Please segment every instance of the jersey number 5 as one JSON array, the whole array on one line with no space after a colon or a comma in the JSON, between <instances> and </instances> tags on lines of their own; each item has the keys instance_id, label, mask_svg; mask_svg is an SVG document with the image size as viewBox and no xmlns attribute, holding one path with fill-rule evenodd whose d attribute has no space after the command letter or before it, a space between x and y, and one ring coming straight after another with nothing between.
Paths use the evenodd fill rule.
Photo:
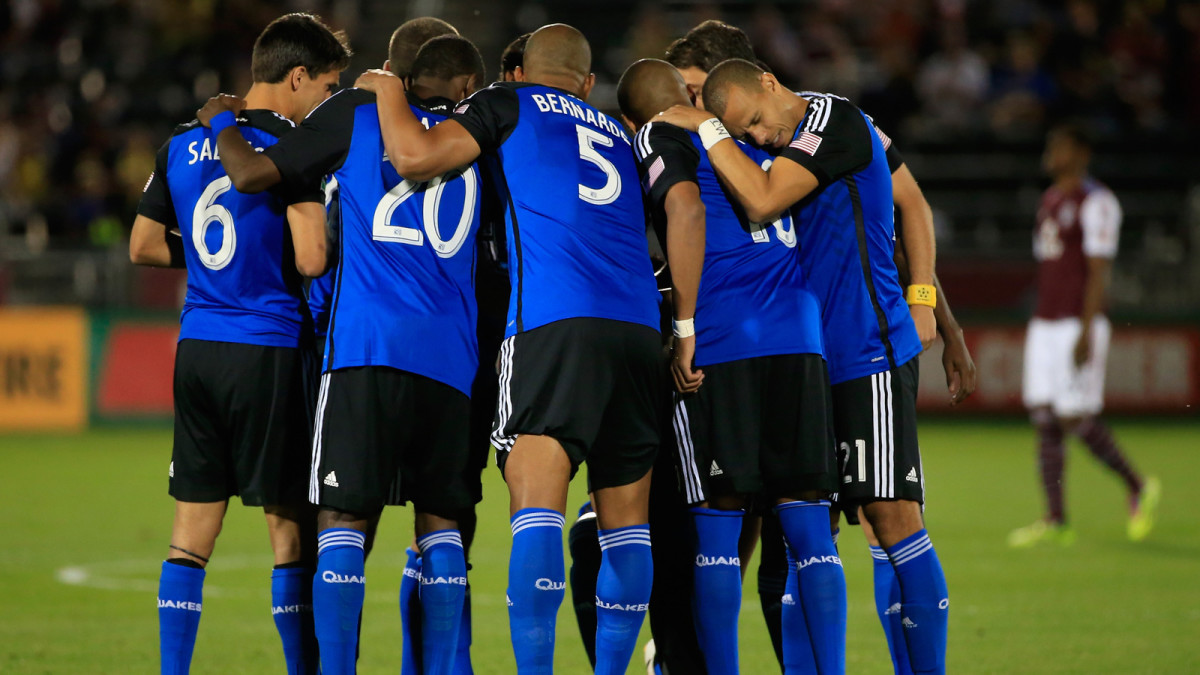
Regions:
<instances>
[{"instance_id":1,"label":"jersey number 5","mask_svg":"<svg viewBox=\"0 0 1200 675\"><path fill-rule=\"evenodd\" d=\"M390 190L377 205L373 218L372 238L376 241L393 242L421 246L428 235L437 256L450 259L461 248L471 228L477 203L477 180L474 166L470 166L460 174L447 174L426 182L415 182L405 179ZM440 207L446 179L455 180L461 179L465 183L464 202L461 216L452 236L447 241L441 238L439 228L439 217ZM422 211L423 229L391 224L392 217L399 206L418 192L424 192Z\"/></svg>"},{"instance_id":2,"label":"jersey number 5","mask_svg":"<svg viewBox=\"0 0 1200 675\"><path fill-rule=\"evenodd\" d=\"M601 188L591 188L582 184L578 184L578 194L583 201L597 205L605 205L613 202L619 197L621 190L621 180L619 172L613 164L596 150L595 145L600 145L606 147L613 147L614 140L596 131L576 124L580 157L598 167L606 176L606 183Z\"/></svg>"},{"instance_id":3,"label":"jersey number 5","mask_svg":"<svg viewBox=\"0 0 1200 675\"><path fill-rule=\"evenodd\" d=\"M232 215L228 209L216 203L217 198L232 188L231 180L227 175L209 183L196 203L193 213L192 230L192 242L202 264L213 270L220 270L227 266L231 261L236 249L236 231ZM205 242L205 235L209 225L217 221L224 227L221 247L214 253L209 251Z\"/></svg>"}]
</instances>

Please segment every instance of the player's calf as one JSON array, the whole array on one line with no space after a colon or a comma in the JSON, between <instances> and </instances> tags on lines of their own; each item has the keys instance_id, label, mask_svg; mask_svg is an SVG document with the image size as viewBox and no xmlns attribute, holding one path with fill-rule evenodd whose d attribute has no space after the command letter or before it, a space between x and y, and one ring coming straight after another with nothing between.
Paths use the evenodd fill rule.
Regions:
<instances>
[{"instance_id":1,"label":"player's calf","mask_svg":"<svg viewBox=\"0 0 1200 675\"><path fill-rule=\"evenodd\" d=\"M366 516L322 508L318 516L318 547L317 570L313 582L313 611L320 651L321 670L328 675L354 673L357 652L358 622L365 594L364 545L368 521Z\"/></svg>"},{"instance_id":2,"label":"player's calf","mask_svg":"<svg viewBox=\"0 0 1200 675\"><path fill-rule=\"evenodd\" d=\"M312 596L316 554L315 539L309 534L315 532L315 511L307 505L298 507L278 506L263 506L276 563L272 572L272 616L280 637L289 674L315 674L319 668L319 658L312 607Z\"/></svg>"},{"instance_id":3,"label":"player's calf","mask_svg":"<svg viewBox=\"0 0 1200 675\"><path fill-rule=\"evenodd\" d=\"M788 642L808 639L819 672L841 673L845 671L845 648L847 615L845 576L829 528L829 502L808 493L803 500L781 499L775 509L790 550L794 557L800 604L808 630L806 636L790 629L785 617L784 655L790 662L789 651L804 650L801 644L789 650Z\"/></svg>"},{"instance_id":4,"label":"player's calf","mask_svg":"<svg viewBox=\"0 0 1200 675\"><path fill-rule=\"evenodd\" d=\"M227 505L224 501L202 503L177 501L171 541L168 558L162 563L157 601L159 620L161 673L188 673L201 614L205 567L214 549Z\"/></svg>"},{"instance_id":5,"label":"player's calf","mask_svg":"<svg viewBox=\"0 0 1200 675\"><path fill-rule=\"evenodd\" d=\"M466 565L461 536L454 521L419 511L416 516L417 544L421 554L421 570L420 585L422 663L424 673L451 673L455 663L466 587Z\"/></svg>"},{"instance_id":6,"label":"player's calf","mask_svg":"<svg viewBox=\"0 0 1200 675\"><path fill-rule=\"evenodd\" d=\"M596 587L597 626L596 633L596 673L618 675L625 672L636 646L637 638L649 606L653 577L653 561L648 520L649 492L652 472L648 472L631 484L595 489L594 497L599 527L598 536L601 552L601 564Z\"/></svg>"}]
</instances>

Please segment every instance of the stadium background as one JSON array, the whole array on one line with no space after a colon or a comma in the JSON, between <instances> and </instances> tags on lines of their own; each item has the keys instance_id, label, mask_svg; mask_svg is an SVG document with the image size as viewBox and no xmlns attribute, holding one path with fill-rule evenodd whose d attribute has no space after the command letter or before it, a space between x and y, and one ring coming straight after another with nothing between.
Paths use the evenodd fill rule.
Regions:
<instances>
[{"instance_id":1,"label":"stadium background","mask_svg":"<svg viewBox=\"0 0 1200 675\"><path fill-rule=\"evenodd\" d=\"M319 0L228 2L213 0L11 0L0 3L0 379L0 503L8 514L0 531L0 672L123 672L151 670L156 657L151 592L171 521L164 480L170 442L170 377L184 277L179 272L136 268L127 263L127 232L157 146L211 94L247 90L250 46L261 27L284 11L314 11L349 33L357 55L343 82L382 62L391 28L414 15L441 15L478 44L493 77L501 48L513 37L552 20L580 26L592 42L598 83L592 102L613 109L616 78L635 57L658 56L669 42L703 19L722 18L746 29L761 57L790 85L846 95L868 111L897 142L934 209L938 236L938 269L979 365L980 388L962 410L949 409L936 350L924 358L922 390L931 523L955 595L950 660L954 672L1200 672L1200 529L1187 495L1200 478L1200 263L1200 176L1195 160L1200 132L1200 2L1175 0L1070 1L996 0L817 0L783 3L722 2L600 3ZM1139 466L1164 478L1166 495L1159 527L1138 546L1124 541L1121 489L1079 451L1072 455L1067 494L1080 541L1070 550L1007 551L1003 534L1039 514L1032 435L1019 412L1023 327L1033 295L1032 216L1045 180L1038 167L1046 125L1067 117L1084 121L1099 140L1092 171L1115 190L1126 213L1112 291L1115 335L1109 366L1108 407L1120 415L1115 428ZM262 672L279 668L278 649L266 610L268 554L258 516L235 509L217 548L194 672ZM507 551L506 496L491 468L474 562L478 672L511 672L502 589ZM371 562L363 672L393 671L400 653L394 604L408 517L396 511ZM851 590L851 672L889 671L870 601L869 562L856 532L841 543ZM742 611L745 672L772 672L773 666L750 582ZM561 617L559 656L563 672L581 672L583 661L569 612Z\"/></svg>"}]
</instances>

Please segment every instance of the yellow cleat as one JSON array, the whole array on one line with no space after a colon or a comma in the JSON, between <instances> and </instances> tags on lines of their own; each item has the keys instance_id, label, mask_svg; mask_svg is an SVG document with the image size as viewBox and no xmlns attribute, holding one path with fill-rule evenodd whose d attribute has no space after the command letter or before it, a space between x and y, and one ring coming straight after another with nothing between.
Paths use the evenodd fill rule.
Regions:
<instances>
[{"instance_id":1,"label":"yellow cleat","mask_svg":"<svg viewBox=\"0 0 1200 675\"><path fill-rule=\"evenodd\" d=\"M1076 532L1067 525L1050 523L1044 520L1039 520L1030 525L1011 531L1007 539L1008 545L1013 548L1029 548L1042 543L1056 543L1063 547L1071 546L1076 540Z\"/></svg>"},{"instance_id":2,"label":"yellow cleat","mask_svg":"<svg viewBox=\"0 0 1200 675\"><path fill-rule=\"evenodd\" d=\"M1156 477L1149 477L1145 481L1139 494L1132 499L1130 517L1127 529L1128 536L1131 540L1136 542L1144 540L1153 528L1155 516L1158 504L1161 498L1161 481Z\"/></svg>"}]
</instances>

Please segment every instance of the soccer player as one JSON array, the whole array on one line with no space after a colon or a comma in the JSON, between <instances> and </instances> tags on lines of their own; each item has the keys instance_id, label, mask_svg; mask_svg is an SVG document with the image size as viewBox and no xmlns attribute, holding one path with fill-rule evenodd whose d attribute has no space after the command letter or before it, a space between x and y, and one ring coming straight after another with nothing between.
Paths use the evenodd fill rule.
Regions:
<instances>
[{"instance_id":1,"label":"soccer player","mask_svg":"<svg viewBox=\"0 0 1200 675\"><path fill-rule=\"evenodd\" d=\"M1103 403L1105 370L1111 327L1106 315L1112 262L1117 252L1122 214L1120 204L1110 189L1087 174L1092 151L1089 138L1080 127L1066 123L1049 131L1042 163L1053 182L1041 198L1034 235L1034 255L1038 262L1038 291L1036 308L1026 334L1023 398L1039 438L1039 466L1048 509L1043 519L1010 533L1008 543L1015 547L1028 547L1044 541L1070 545L1076 537L1067 520L1063 496L1064 462L1064 437L1076 433L1096 458L1120 477L1129 491L1128 537L1135 542L1144 539L1151 530L1161 488L1157 478L1142 478L1130 463L1099 416Z\"/></svg>"},{"instance_id":2,"label":"soccer player","mask_svg":"<svg viewBox=\"0 0 1200 675\"><path fill-rule=\"evenodd\" d=\"M642 60L627 69L617 92L624 114L641 128L634 146L645 170L652 207L666 214L668 257L672 264L676 341L672 372L680 398L676 408L675 428L695 533L694 618L709 673L738 673L737 618L742 594L738 546L747 501L761 493L776 507L786 539L805 568L801 576L807 631L783 638L810 642L824 673L844 670L845 581L829 530L829 495L836 490L836 459L829 410L829 381L822 351L820 311L795 254L796 232L789 214L763 224L749 222L740 208L731 206L707 158L699 136L668 124L649 122L657 111L690 102L682 76L666 61ZM765 152L740 146L755 164L772 161Z\"/></svg>"},{"instance_id":3,"label":"soccer player","mask_svg":"<svg viewBox=\"0 0 1200 675\"><path fill-rule=\"evenodd\" d=\"M557 23L535 31L526 44L520 82L495 84L460 104L450 120L427 131L405 107L383 102L398 99L401 81L376 71L359 78L359 85L379 88L379 111L388 155L415 178L427 177L484 158L499 168L496 183L504 188L512 294L505 342L501 352L501 391L493 440L510 491L513 538L507 594L513 647L520 673L546 673L552 669L556 612L565 593L562 537L568 482L580 464L587 460L603 556L597 587L596 673L625 672L650 595L652 569L646 496L658 441L656 407L661 395L657 293L646 246L643 204L629 138L619 123L585 103L593 84L588 41L576 29Z\"/></svg>"},{"instance_id":4,"label":"soccer player","mask_svg":"<svg viewBox=\"0 0 1200 675\"><path fill-rule=\"evenodd\" d=\"M697 107L703 108L703 86L709 71L722 61L732 58L739 58L754 62L756 57L748 37L740 28L718 20L706 20L693 28L683 37L676 40L666 50L665 60L678 69L686 84L689 95Z\"/></svg>"},{"instance_id":5,"label":"soccer player","mask_svg":"<svg viewBox=\"0 0 1200 675\"><path fill-rule=\"evenodd\" d=\"M500 70L500 81L508 82L519 81L523 75L522 69L525 49L529 38L531 34L527 33L517 37L507 45L501 55ZM522 72L519 77L518 72Z\"/></svg>"},{"instance_id":6,"label":"soccer player","mask_svg":"<svg viewBox=\"0 0 1200 675\"><path fill-rule=\"evenodd\" d=\"M220 137L221 157L234 180L248 190L305 182L332 172L338 183L342 218L339 270L334 292L315 437L309 498L319 505L318 566L313 595L323 673L354 672L358 620L364 593L363 548L367 524L387 504L414 502L416 539L421 552L422 671L447 674L454 667L466 584L464 552L455 517L473 504L465 478L470 390L477 371L474 280L475 234L478 227L480 182L477 170L470 162L449 174L404 179L384 152L373 93L352 88L336 95L310 115L286 143L259 154L233 133ZM482 58L469 40L444 35L426 42L412 66L413 87L404 108L432 127L483 78Z\"/></svg>"},{"instance_id":7,"label":"soccer player","mask_svg":"<svg viewBox=\"0 0 1200 675\"><path fill-rule=\"evenodd\" d=\"M162 565L158 597L162 673L186 673L189 669L200 617L204 576L231 496L240 495L244 505L263 506L275 560L272 576L272 612L282 640L289 673L315 673L317 665L311 615L312 552L305 542L313 528L304 498L308 438L302 385L302 350L308 343L307 315L300 275L316 276L326 268L325 222L319 180L267 194L249 195L233 191L217 155L215 135L195 121L180 126L158 153L155 170L147 184L131 234L130 253L133 263L188 268L188 285L175 364L174 391L176 421L169 484L176 508L168 559ZM288 14L270 23L258 37L252 51L252 82L240 120L229 114L221 123L239 127L257 147L270 147L330 94L351 55L343 37L309 14Z\"/></svg>"},{"instance_id":8,"label":"soccer player","mask_svg":"<svg viewBox=\"0 0 1200 675\"><path fill-rule=\"evenodd\" d=\"M919 251L912 241L906 250L913 284L903 293L895 266L892 180L881 135L863 113L842 98L818 94L796 95L755 64L733 59L710 71L703 95L711 114L677 105L662 115L664 121L699 130L714 168L752 221L768 220L790 208L798 220L802 263L825 313L824 332L832 386L834 425L844 468L839 499L861 506L895 571L901 591L901 610L912 671L944 673L948 599L944 576L922 520L923 485L915 422L917 356L935 333L932 235L928 233ZM766 171L738 150L730 134L780 152Z\"/></svg>"}]
</instances>

